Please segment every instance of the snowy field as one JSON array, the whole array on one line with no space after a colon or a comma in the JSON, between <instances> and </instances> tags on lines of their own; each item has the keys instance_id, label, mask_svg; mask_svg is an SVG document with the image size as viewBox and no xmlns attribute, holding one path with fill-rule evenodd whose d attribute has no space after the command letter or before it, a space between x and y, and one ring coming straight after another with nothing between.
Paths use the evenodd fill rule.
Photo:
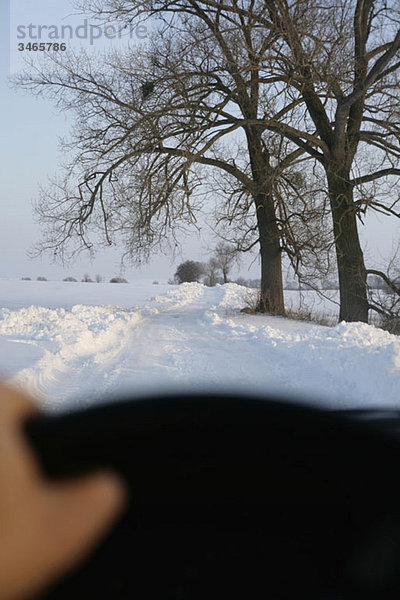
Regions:
<instances>
[{"instance_id":1,"label":"snowy field","mask_svg":"<svg viewBox=\"0 0 400 600\"><path fill-rule=\"evenodd\" d=\"M181 286L155 285L145 281L128 284L107 284L0 280L0 370L3 376L32 391L49 410L66 409L74 405L84 406L106 399L175 390L228 390L281 395L333 408L366 407L400 407L400 338L364 324L340 324L333 328L318 326L307 322L240 313L247 290L235 284L207 288L199 284L185 284ZM287 294L287 303L297 307L296 293ZM310 303L318 301L308 292Z\"/></svg>"}]
</instances>

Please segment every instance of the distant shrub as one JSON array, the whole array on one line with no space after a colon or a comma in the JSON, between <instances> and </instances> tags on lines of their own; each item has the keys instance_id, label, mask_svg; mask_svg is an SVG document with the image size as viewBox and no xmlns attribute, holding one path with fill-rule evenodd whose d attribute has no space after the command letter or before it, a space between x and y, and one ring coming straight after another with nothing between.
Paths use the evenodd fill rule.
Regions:
<instances>
[{"instance_id":1,"label":"distant shrub","mask_svg":"<svg viewBox=\"0 0 400 600\"><path fill-rule=\"evenodd\" d=\"M24 281L31 281L31 278L29 277L22 277L21 280Z\"/></svg>"},{"instance_id":2,"label":"distant shrub","mask_svg":"<svg viewBox=\"0 0 400 600\"><path fill-rule=\"evenodd\" d=\"M127 283L129 282L125 279L121 277L115 277L110 280L110 283Z\"/></svg>"},{"instance_id":3,"label":"distant shrub","mask_svg":"<svg viewBox=\"0 0 400 600\"><path fill-rule=\"evenodd\" d=\"M91 279L89 274L87 273L85 273L82 280L80 281L85 282L93 282L93 280Z\"/></svg>"},{"instance_id":4,"label":"distant shrub","mask_svg":"<svg viewBox=\"0 0 400 600\"><path fill-rule=\"evenodd\" d=\"M152 281L153 285L159 285L159 281L153 281L153 283Z\"/></svg>"},{"instance_id":5,"label":"distant shrub","mask_svg":"<svg viewBox=\"0 0 400 600\"><path fill-rule=\"evenodd\" d=\"M37 277L37 281L47 281L47 278L42 276L38 276L40 277Z\"/></svg>"},{"instance_id":6,"label":"distant shrub","mask_svg":"<svg viewBox=\"0 0 400 600\"><path fill-rule=\"evenodd\" d=\"M202 276L205 272L205 268L203 264L196 261L188 260L179 265L176 272L174 277L177 283L192 282L198 282Z\"/></svg>"},{"instance_id":7,"label":"distant shrub","mask_svg":"<svg viewBox=\"0 0 400 600\"><path fill-rule=\"evenodd\" d=\"M96 283L101 283L103 281L103 277L101 275L97 274L95 278Z\"/></svg>"},{"instance_id":8,"label":"distant shrub","mask_svg":"<svg viewBox=\"0 0 400 600\"><path fill-rule=\"evenodd\" d=\"M65 282L78 282L76 281L78 280L73 277L68 277L63 280Z\"/></svg>"}]
</instances>

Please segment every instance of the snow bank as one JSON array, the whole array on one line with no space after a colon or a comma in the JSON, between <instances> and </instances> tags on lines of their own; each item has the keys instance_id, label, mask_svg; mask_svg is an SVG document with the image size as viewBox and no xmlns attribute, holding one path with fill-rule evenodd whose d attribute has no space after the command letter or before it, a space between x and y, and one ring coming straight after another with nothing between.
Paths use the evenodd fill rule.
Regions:
<instances>
[{"instance_id":1,"label":"snow bank","mask_svg":"<svg viewBox=\"0 0 400 600\"><path fill-rule=\"evenodd\" d=\"M99 305L80 303L71 306L71 299L65 299L65 306L51 307L57 303L51 294L55 287L40 282L41 289L48 291L47 306L27 305L30 297L6 299L0 312L0 332L1 370L20 384L31 388L49 408L68 406L73 402L86 403L121 394L137 395L169 389L227 390L279 395L332 407L400 407L400 338L368 325L359 323L342 323L331 329L304 322L262 315L241 314L247 289L232 283L210 289L198 283L167 287L154 297L154 286L146 284L136 286L116 285L110 290L100 285L82 284L84 288L95 286ZM17 300L26 305L16 310L9 306ZM116 300L114 304L109 300L113 289Z\"/></svg>"},{"instance_id":2,"label":"snow bank","mask_svg":"<svg viewBox=\"0 0 400 600\"><path fill-rule=\"evenodd\" d=\"M176 307L183 307L202 297L206 288L203 284L197 283L184 283L168 291L165 295L157 296L152 299L156 302L162 304L170 304Z\"/></svg>"}]
</instances>

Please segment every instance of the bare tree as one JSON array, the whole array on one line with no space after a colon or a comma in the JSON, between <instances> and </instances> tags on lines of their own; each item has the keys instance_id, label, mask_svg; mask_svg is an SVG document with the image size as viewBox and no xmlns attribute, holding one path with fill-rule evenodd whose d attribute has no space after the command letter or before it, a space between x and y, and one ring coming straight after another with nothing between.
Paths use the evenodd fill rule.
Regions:
<instances>
[{"instance_id":1,"label":"bare tree","mask_svg":"<svg viewBox=\"0 0 400 600\"><path fill-rule=\"evenodd\" d=\"M216 247L214 251L214 259L215 265L222 273L224 283L228 283L228 276L237 257L237 249L233 246L230 245L223 242L219 242Z\"/></svg>"},{"instance_id":2,"label":"bare tree","mask_svg":"<svg viewBox=\"0 0 400 600\"><path fill-rule=\"evenodd\" d=\"M223 4L210 0L166 0L159 4L136 3L134 9L129 2L119 2L118 6L128 20L147 13L180 14L202 18L201 13L205 12L210 22L223 14L233 24L237 18L268 40L261 55L257 51L252 74L244 83L250 82L249 89L260 91L260 83L268 82L268 93L263 95L260 111L241 113L247 124L246 136L264 141L263 151L271 149L265 145L265 131L283 136L320 165L324 172L332 219L340 293L340 319L368 321L368 309L376 307L368 302L367 273L356 220L361 223L365 213L372 209L387 215L399 217L393 187L398 185L400 149L400 131L398 122L400 51L400 11L397 0L323 0L317 3L312 0L272 0L248 3L228 2ZM272 189L271 164L269 160L269 176L264 179L265 187ZM115 2L105 2L109 9L116 8ZM274 102L271 98L271 85L275 86ZM263 172L260 165L256 173Z\"/></svg>"},{"instance_id":3,"label":"bare tree","mask_svg":"<svg viewBox=\"0 0 400 600\"><path fill-rule=\"evenodd\" d=\"M261 302L265 307L282 306L283 298L277 255L287 252L297 275L301 277L300 265L330 271L329 244L317 234L325 229L310 227L326 218L325 209L315 211L315 195L310 209L309 197L302 199L288 177L282 193L282 173L293 163L304 162L304 155L318 162L328 177L327 194L331 207L341 294L341 318L366 320L368 315L366 300L366 273L355 219L365 207L356 197L354 207L339 187L355 146L351 142L354 116L359 109L359 104L336 125L334 120L337 92L341 90L342 99L360 87L359 50L351 46L358 41L357 23L370 13L379 20L379 10L372 14L371 7L383 3L342 1L316 3L309 0L297 0L288 4L285 0L258 1L242 4L234 0L222 4L211 0L165 0L159 3L131 2L126 0L97 2L87 0L82 3L103 18L120 17L128 21L161 15L168 30L177 14L186 25L194 20L200 22L202 35L219 64L227 65L223 75L213 63L216 90L221 83L230 90L230 98L238 112L228 112L230 104L220 102L221 112L232 124L239 118L246 138L251 176L254 184L252 191L239 177L236 183L231 181L231 192L226 219L231 225L239 217L238 233L243 233L238 246L247 250L259 243L261 259ZM283 136L295 147L276 162L267 132L275 135L279 146ZM368 60L379 60L380 73L385 72L385 59L390 60L391 51L381 60L387 46L378 44ZM304 206L293 217L287 199L288 188ZM348 179L347 192L366 180ZM354 54L353 73L349 74L348 55ZM344 140L341 132L346 128L346 123L353 123L348 129ZM347 112L342 103L336 114ZM254 208L255 227L249 216ZM332 135L328 144L326 135L330 127ZM326 260L321 260L322 250L327 250ZM339 138L342 150L336 153ZM226 74L232 76L227 84ZM354 27L351 19L354 8ZM382 175L389 174L384 168ZM248 191L252 197L249 203Z\"/></svg>"},{"instance_id":4,"label":"bare tree","mask_svg":"<svg viewBox=\"0 0 400 600\"><path fill-rule=\"evenodd\" d=\"M400 38L399 9L394 1L348 0L314 2L310 0L273 0L244 3L233 0L222 4L213 0L166 0L162 2L96 1L83 2L105 19L111 16L127 20L158 18L159 27L149 51L141 56L109 54L97 66L85 56L51 59L51 68L28 75L21 83L35 90L46 90L66 110L75 110L80 124L70 145L77 150L65 181L60 182L57 193L47 192L37 211L52 228L46 246L56 251L75 236L89 249L93 246L87 236L89 224L101 226L107 244L122 235L129 256L136 260L162 242L169 230L176 238L181 223L196 223L199 194L211 171L218 171L229 183L223 204L229 209L225 216L240 229L246 219L245 239L240 240L240 250L261 249L261 309L277 314L284 314L281 255L285 251L298 267L299 249L317 258L318 244L308 253L311 227L304 227L314 213L307 199L300 214L288 201L288 189L296 197L296 180L307 156L324 172L331 214L341 299L340 319L368 321L367 272L356 223L370 208L398 217L394 200L381 199L375 186L399 175L398 79ZM298 193L297 207L303 202ZM359 160L362 154L372 160Z\"/></svg>"},{"instance_id":5,"label":"bare tree","mask_svg":"<svg viewBox=\"0 0 400 600\"><path fill-rule=\"evenodd\" d=\"M218 275L220 268L215 258L211 258L208 262L204 264L204 268L205 282L209 287L214 287L218 282Z\"/></svg>"},{"instance_id":6,"label":"bare tree","mask_svg":"<svg viewBox=\"0 0 400 600\"><path fill-rule=\"evenodd\" d=\"M128 257L136 261L146 258L154 247L161 248L169 232L176 244L183 224L195 225L200 207L202 186L215 170L230 182L217 190L222 204L228 208L227 217L242 233L238 247L243 252L258 246L261 265L261 310L284 315L282 271L282 252L288 252L293 260L298 257L293 225L296 221L278 183L284 173L308 158L303 148L289 148L281 143L283 134L259 126L267 106L277 121L293 108L278 106L272 97L275 93L275 77L270 77L264 66L265 58L277 40L277 32L257 26L267 9L261 2L251 3L251 10L243 10L236 1L222 6L210 0L158 3L104 2L89 3L92 9L99 9L101 19L111 15L128 20L158 15L162 32L156 35L148 51L138 55L131 52L107 54L97 65L85 55L51 56L41 70L30 71L19 83L39 93L46 92L63 110L74 111L78 122L69 145L73 156L64 179L46 189L36 207L41 221L47 228L47 235L41 247L61 255L71 240L76 240L79 248L93 249L89 228L101 229L106 245L121 239L125 242ZM270 146L274 137L280 152ZM305 202L302 211L306 213L309 205ZM247 231L242 215L250 224ZM179 13L179 20L169 18Z\"/></svg>"},{"instance_id":7,"label":"bare tree","mask_svg":"<svg viewBox=\"0 0 400 600\"><path fill-rule=\"evenodd\" d=\"M265 3L268 19L263 16L258 22L269 32L275 31L278 37L270 56L272 60L270 74L279 80L277 94L284 106L292 105L293 111L287 111L278 119L270 113L259 121L260 127L280 132L297 147L302 149L322 166L326 176L333 226L340 291L340 319L351 321L368 321L368 309L375 307L368 302L367 287L367 271L359 239L357 221L370 209L399 217L396 207L397 198L388 193L385 199L377 193L376 182L382 188L400 174L397 164L400 157L400 131L398 118L400 54L400 13L397 1L345 0L314 2L310 0L296 0L290 3L284 0L271 0Z\"/></svg>"}]
</instances>

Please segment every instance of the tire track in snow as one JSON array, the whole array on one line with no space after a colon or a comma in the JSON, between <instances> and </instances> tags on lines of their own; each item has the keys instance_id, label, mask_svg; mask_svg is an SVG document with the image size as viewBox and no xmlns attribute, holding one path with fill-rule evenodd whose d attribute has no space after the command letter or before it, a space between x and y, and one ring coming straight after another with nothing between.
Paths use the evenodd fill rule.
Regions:
<instances>
[{"instance_id":1,"label":"tire track in snow","mask_svg":"<svg viewBox=\"0 0 400 600\"><path fill-rule=\"evenodd\" d=\"M96 401L103 396L121 389L120 379L128 372L140 381L142 372L148 385L149 365L163 372L161 362L156 360L149 352L148 335L154 317L160 313L186 310L190 312L195 310L194 305L204 300L204 286L195 284L182 286L152 300L153 306L136 307L133 311L111 306L74 306L71 310L36 307L14 311L9 310L0 324L0 334L7 335L12 333L15 340L29 338L41 348L45 355L33 366L22 370L14 377L14 382L23 387L27 387L39 398L45 406L53 409L63 405L67 401L71 403Z\"/></svg>"},{"instance_id":2,"label":"tire track in snow","mask_svg":"<svg viewBox=\"0 0 400 600\"><path fill-rule=\"evenodd\" d=\"M142 317L140 311L134 310L130 311L111 306L92 307L82 306L74 306L71 311L32 308L30 312L20 315L20 310L11 316L11 323L3 323L2 332L12 325L14 333L19 333L20 337L30 335L36 336L35 342L42 348L44 355L34 366L21 371L14 377L14 381L21 386L28 387L47 405L46 397L54 399L57 404L64 401L78 392L89 388L96 389L95 375L98 365L105 366L122 353L132 328L136 327ZM19 325L19 331L15 324L15 320Z\"/></svg>"}]
</instances>

